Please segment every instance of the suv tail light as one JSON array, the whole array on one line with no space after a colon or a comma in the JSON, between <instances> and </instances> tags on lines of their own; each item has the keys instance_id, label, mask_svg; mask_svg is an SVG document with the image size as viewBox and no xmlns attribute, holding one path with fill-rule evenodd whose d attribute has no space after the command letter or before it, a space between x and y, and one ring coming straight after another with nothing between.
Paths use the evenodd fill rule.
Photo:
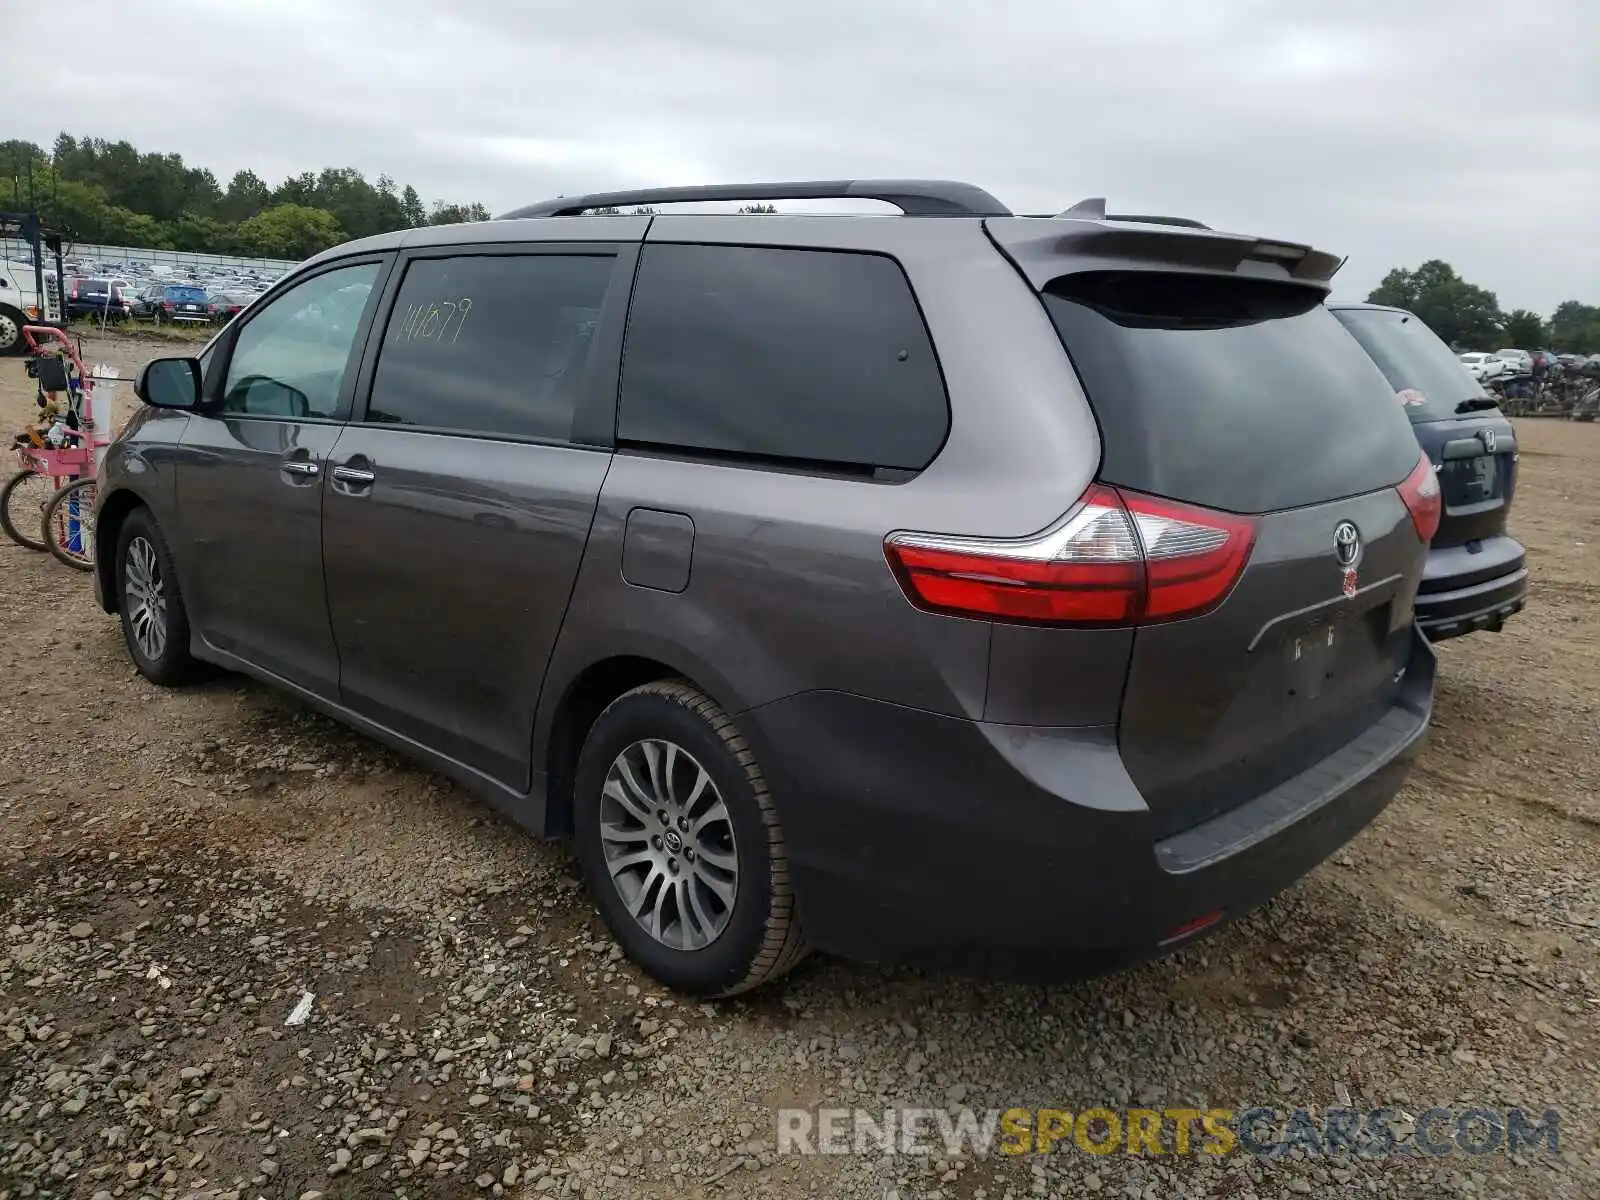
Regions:
<instances>
[{"instance_id":1,"label":"suv tail light","mask_svg":"<svg viewBox=\"0 0 1600 1200\"><path fill-rule=\"evenodd\" d=\"M1426 453L1423 453L1411 474L1397 488L1406 505L1418 534L1424 544L1429 543L1438 530L1442 513L1442 498L1440 485L1434 468Z\"/></svg>"},{"instance_id":2,"label":"suv tail light","mask_svg":"<svg viewBox=\"0 0 1600 1200\"><path fill-rule=\"evenodd\" d=\"M1213 608L1227 596L1241 574L1255 542L1255 520L1126 491L1096 483L1060 522L1040 534L1020 539L993 539L902 533L888 536L885 552L909 600L924 610L981 618L1077 626L1124 626L1196 616Z\"/></svg>"}]
</instances>

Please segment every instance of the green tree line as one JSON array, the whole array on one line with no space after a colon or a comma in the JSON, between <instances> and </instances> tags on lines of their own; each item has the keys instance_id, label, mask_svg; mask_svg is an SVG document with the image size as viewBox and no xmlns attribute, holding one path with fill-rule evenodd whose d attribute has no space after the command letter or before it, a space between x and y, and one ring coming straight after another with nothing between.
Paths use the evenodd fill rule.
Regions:
<instances>
[{"instance_id":1,"label":"green tree line","mask_svg":"<svg viewBox=\"0 0 1600 1200\"><path fill-rule=\"evenodd\" d=\"M1508 348L1553 350L1560 353L1600 354L1600 306L1569 300L1559 304L1548 318L1524 308L1503 312L1494 293L1461 278L1451 265L1441 260L1430 260L1413 269L1398 267L1390 271L1368 297L1369 302L1404 308L1416 314L1442 338L1458 351Z\"/></svg>"},{"instance_id":2,"label":"green tree line","mask_svg":"<svg viewBox=\"0 0 1600 1200\"><path fill-rule=\"evenodd\" d=\"M128 142L75 137L63 131L49 152L29 141L0 141L0 208L37 210L47 224L78 241L132 247L300 259L349 239L406 228L489 218L483 204L425 203L412 185L401 187L386 174L371 182L353 168L332 168L290 176L273 186L250 170L238 170L224 186L211 171L187 165L181 155L141 152Z\"/></svg>"}]
</instances>

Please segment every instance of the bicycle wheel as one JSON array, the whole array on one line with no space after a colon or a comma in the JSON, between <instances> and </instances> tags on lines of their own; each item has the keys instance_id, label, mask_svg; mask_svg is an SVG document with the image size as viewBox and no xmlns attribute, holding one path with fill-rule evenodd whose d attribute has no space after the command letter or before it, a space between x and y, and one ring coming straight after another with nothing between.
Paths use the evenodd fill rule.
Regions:
<instances>
[{"instance_id":1,"label":"bicycle wheel","mask_svg":"<svg viewBox=\"0 0 1600 1200\"><path fill-rule=\"evenodd\" d=\"M30 470L23 470L14 475L0 491L0 526L11 539L23 547L40 552L47 550L47 543L38 536L44 510L55 490L55 484L50 478Z\"/></svg>"},{"instance_id":2,"label":"bicycle wheel","mask_svg":"<svg viewBox=\"0 0 1600 1200\"><path fill-rule=\"evenodd\" d=\"M94 480L86 478L75 481L57 490L47 503L42 519L42 532L50 553L64 564L85 571L92 569L94 560L96 489Z\"/></svg>"}]
</instances>

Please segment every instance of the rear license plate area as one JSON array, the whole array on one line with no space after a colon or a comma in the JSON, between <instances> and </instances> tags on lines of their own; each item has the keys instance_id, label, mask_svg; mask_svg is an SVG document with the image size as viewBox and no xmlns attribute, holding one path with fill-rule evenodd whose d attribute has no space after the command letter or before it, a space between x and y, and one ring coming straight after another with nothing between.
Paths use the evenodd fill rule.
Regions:
<instances>
[{"instance_id":1,"label":"rear license plate area","mask_svg":"<svg viewBox=\"0 0 1600 1200\"><path fill-rule=\"evenodd\" d=\"M1446 501L1452 506L1467 506L1495 498L1498 494L1498 468L1496 455L1481 455L1470 459L1458 459L1448 463L1442 481Z\"/></svg>"},{"instance_id":2,"label":"rear license plate area","mask_svg":"<svg viewBox=\"0 0 1600 1200\"><path fill-rule=\"evenodd\" d=\"M1285 636L1282 653L1286 699L1292 703L1315 702L1329 693L1342 691L1387 674L1385 648L1391 623L1393 600L1362 612L1331 615L1299 627Z\"/></svg>"},{"instance_id":3,"label":"rear license plate area","mask_svg":"<svg viewBox=\"0 0 1600 1200\"><path fill-rule=\"evenodd\" d=\"M1284 649L1286 682L1289 698L1311 700L1318 697L1334 676L1337 657L1349 629L1342 629L1343 622L1331 620L1302 629L1288 637Z\"/></svg>"}]
</instances>

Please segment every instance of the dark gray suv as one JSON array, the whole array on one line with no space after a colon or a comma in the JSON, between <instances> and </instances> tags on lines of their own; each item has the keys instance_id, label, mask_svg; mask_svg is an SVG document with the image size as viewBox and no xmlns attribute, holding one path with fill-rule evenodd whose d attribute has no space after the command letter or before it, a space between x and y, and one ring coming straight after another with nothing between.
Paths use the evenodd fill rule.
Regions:
<instances>
[{"instance_id":1,"label":"dark gray suv","mask_svg":"<svg viewBox=\"0 0 1600 1200\"><path fill-rule=\"evenodd\" d=\"M145 677L175 685L199 659L257 676L435 766L537 832L574 837L595 903L627 953L667 984L702 995L734 993L781 974L810 948L1047 978L1110 970L1218 928L1301 876L1371 820L1395 794L1430 714L1434 661L1412 613L1440 493L1386 379L1322 305L1337 259L1301 245L1215 232L1188 220L1109 216L1097 200L1048 218L1019 217L971 185L897 181L668 189L553 200L486 223L418 229L355 242L313 258L230 324L197 360L156 360L139 377L145 408L110 451L100 486L98 592ZM845 196L889 200L905 215L583 215L610 206Z\"/></svg>"},{"instance_id":2,"label":"dark gray suv","mask_svg":"<svg viewBox=\"0 0 1600 1200\"><path fill-rule=\"evenodd\" d=\"M1500 631L1507 620L1524 609L1529 582L1525 550L1506 530L1515 492L1519 456L1514 426L1499 410L1496 400L1462 368L1459 358L1414 314L1397 308L1368 304L1329 304L1329 308L1386 375L1424 453L1434 462L1440 483L1442 509L1416 602L1417 622L1432 643L1481 630Z\"/></svg>"}]
</instances>

